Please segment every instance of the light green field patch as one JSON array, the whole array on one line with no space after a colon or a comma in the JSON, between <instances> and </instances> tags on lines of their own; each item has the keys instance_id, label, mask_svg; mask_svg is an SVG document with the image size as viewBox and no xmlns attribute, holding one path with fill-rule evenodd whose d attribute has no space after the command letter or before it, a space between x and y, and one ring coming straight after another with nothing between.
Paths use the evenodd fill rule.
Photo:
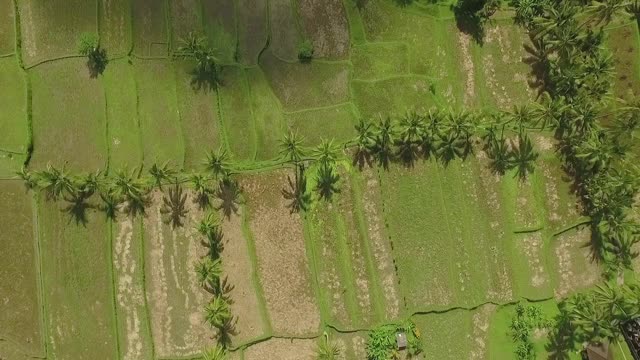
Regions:
<instances>
[{"instance_id":1,"label":"light green field patch","mask_svg":"<svg viewBox=\"0 0 640 360\"><path fill-rule=\"evenodd\" d=\"M223 85L218 88L220 98L221 114L228 139L229 147L234 157L239 160L251 160L255 159L256 145L255 128L248 85L244 70L238 67L225 67L222 76Z\"/></svg>"},{"instance_id":2,"label":"light green field patch","mask_svg":"<svg viewBox=\"0 0 640 360\"><path fill-rule=\"evenodd\" d=\"M276 157L279 151L278 147L284 133L283 129L285 123L280 104L277 98L273 92L263 71L259 68L250 68L245 71L251 94L251 103L254 117L256 133L257 149L256 160L270 159Z\"/></svg>"},{"instance_id":3,"label":"light green field patch","mask_svg":"<svg viewBox=\"0 0 640 360\"><path fill-rule=\"evenodd\" d=\"M401 75L407 75L409 72L409 65L408 48L406 44L401 42L391 43L370 43L353 47L351 59L354 65L354 79L365 80L374 80Z\"/></svg>"},{"instance_id":4,"label":"light green field patch","mask_svg":"<svg viewBox=\"0 0 640 360\"><path fill-rule=\"evenodd\" d=\"M546 211L546 220L550 230L555 233L575 224L584 218L580 215L581 211L578 198L572 191L572 185L571 180L563 170L560 160L553 156L540 159L536 165L537 171L537 176L543 179L538 187L538 197L542 197L541 208Z\"/></svg>"},{"instance_id":5,"label":"light green field patch","mask_svg":"<svg viewBox=\"0 0 640 360\"><path fill-rule=\"evenodd\" d=\"M296 132L305 137L305 145L310 146L316 146L324 139L331 140L335 140L334 144L341 144L355 137L355 132L354 127L357 122L357 117L356 110L350 102L342 105L314 110L302 111L291 113L286 113L285 118L291 131Z\"/></svg>"},{"instance_id":6,"label":"light green field patch","mask_svg":"<svg viewBox=\"0 0 640 360\"><path fill-rule=\"evenodd\" d=\"M126 55L132 49L132 22L131 15L132 7L130 1L126 0L101 0L99 11L100 16L99 21L100 43L101 47L105 49L109 57Z\"/></svg>"},{"instance_id":7,"label":"light green field patch","mask_svg":"<svg viewBox=\"0 0 640 360\"><path fill-rule=\"evenodd\" d=\"M269 10L270 20L269 25L271 33L270 42L270 46L275 56L281 59L289 61L297 61L298 47L301 42L303 37L299 33L294 11L291 0L271 0L269 3Z\"/></svg>"},{"instance_id":8,"label":"light green field patch","mask_svg":"<svg viewBox=\"0 0 640 360\"><path fill-rule=\"evenodd\" d=\"M418 76L402 76L376 81L358 81L354 80L352 84L354 100L361 114L366 118L371 118L389 115L403 115L407 110L425 111L436 104L430 89L431 81L426 78Z\"/></svg>"},{"instance_id":9,"label":"light green field patch","mask_svg":"<svg viewBox=\"0 0 640 360\"><path fill-rule=\"evenodd\" d=\"M547 255L549 252L550 242L545 232L535 231L537 232L530 232L514 234L513 237L511 252L515 282L515 293L525 298L536 300L550 298L553 294L553 282L552 273L550 270L552 265Z\"/></svg>"},{"instance_id":10,"label":"light green field patch","mask_svg":"<svg viewBox=\"0 0 640 360\"><path fill-rule=\"evenodd\" d=\"M261 66L269 81L274 92L286 111L293 111L332 105L343 103L349 100L349 82L350 70L347 64L343 63L312 62L305 64L297 62L290 63L279 60L268 51L262 55Z\"/></svg>"},{"instance_id":11,"label":"light green field patch","mask_svg":"<svg viewBox=\"0 0 640 360\"><path fill-rule=\"evenodd\" d=\"M482 202L483 189L476 182L477 174L471 162L464 163L456 161L444 167L433 162L420 162L411 170L395 166L389 172L383 174L382 196L385 201L385 216L388 226L403 297L411 311L425 311L459 306L472 307L487 301L502 302L511 300L511 277L503 243L498 240L503 229L491 226L491 219Z\"/></svg>"},{"instance_id":12,"label":"light green field patch","mask_svg":"<svg viewBox=\"0 0 640 360\"><path fill-rule=\"evenodd\" d=\"M103 214L88 210L84 213L87 224L77 223L70 213L62 210L68 207L68 203L48 201L41 196L38 214L39 239L43 272L44 299L46 316L45 321L49 356L58 359L113 359L118 358L110 258L110 244L107 233L108 228Z\"/></svg>"},{"instance_id":13,"label":"light green field patch","mask_svg":"<svg viewBox=\"0 0 640 360\"><path fill-rule=\"evenodd\" d=\"M110 233L112 245L113 273L115 288L116 307L118 322L118 330L121 358L128 360L153 358L153 349L144 289L144 265L143 242L142 233L142 220L133 218L121 213L116 222L110 224Z\"/></svg>"},{"instance_id":14,"label":"light green field patch","mask_svg":"<svg viewBox=\"0 0 640 360\"><path fill-rule=\"evenodd\" d=\"M102 77L106 94L107 108L109 160L110 169L134 168L140 165L142 161L142 153L141 136L138 126L137 101L136 84L134 74L134 69L125 59L110 62Z\"/></svg>"},{"instance_id":15,"label":"light green field patch","mask_svg":"<svg viewBox=\"0 0 640 360\"><path fill-rule=\"evenodd\" d=\"M203 13L204 29L211 46L215 48L222 63L228 64L235 62L236 58L237 36L236 18L235 11L235 6L233 1L221 0L211 0L207 1L202 1Z\"/></svg>"},{"instance_id":16,"label":"light green field patch","mask_svg":"<svg viewBox=\"0 0 640 360\"><path fill-rule=\"evenodd\" d=\"M442 314L437 314L417 315L412 317L419 332L424 351L423 355L425 359L471 359L471 353L476 347L474 340L470 335L473 329L473 317L472 312L463 310L452 310Z\"/></svg>"},{"instance_id":17,"label":"light green field patch","mask_svg":"<svg viewBox=\"0 0 640 360\"><path fill-rule=\"evenodd\" d=\"M105 94L100 82L89 77L85 59L78 58L64 60L43 64L29 71L32 88L32 105L34 150L30 165L36 168L44 168L48 163L60 167L67 163L67 168L75 170L92 171L105 168L107 160L105 105Z\"/></svg>"},{"instance_id":18,"label":"light green field patch","mask_svg":"<svg viewBox=\"0 0 640 360\"><path fill-rule=\"evenodd\" d=\"M265 48L268 35L267 0L238 0L237 10L238 22L238 61L246 65L256 65L258 62L258 57L261 51Z\"/></svg>"},{"instance_id":19,"label":"light green field patch","mask_svg":"<svg viewBox=\"0 0 640 360\"><path fill-rule=\"evenodd\" d=\"M15 52L15 45L16 41L15 36L15 25L14 2L11 0L0 0L0 56L13 53Z\"/></svg>"},{"instance_id":20,"label":"light green field patch","mask_svg":"<svg viewBox=\"0 0 640 360\"><path fill-rule=\"evenodd\" d=\"M39 290L38 257L34 235L32 196L27 191L22 181L6 181L0 181L0 211L3 215L0 219L0 242L2 249L0 256L3 265L0 269L0 312L0 321L3 325L0 331L0 338L6 339L26 354L37 356L44 356L41 316L40 311L41 307ZM0 349L0 357L4 356Z\"/></svg>"},{"instance_id":21,"label":"light green field patch","mask_svg":"<svg viewBox=\"0 0 640 360\"><path fill-rule=\"evenodd\" d=\"M14 57L0 59L0 84L11 84L0 86L0 108L4 109L0 113L0 150L22 153L26 153L29 141L27 111L27 94L25 81L25 77Z\"/></svg>"},{"instance_id":22,"label":"light green field patch","mask_svg":"<svg viewBox=\"0 0 640 360\"><path fill-rule=\"evenodd\" d=\"M592 286L601 280L602 268L593 255L591 232L589 226L583 226L563 233L555 237L552 241L551 252L548 257L553 260L553 274L556 278L555 296L558 298L564 298L584 289Z\"/></svg>"},{"instance_id":23,"label":"light green field patch","mask_svg":"<svg viewBox=\"0 0 640 360\"><path fill-rule=\"evenodd\" d=\"M135 63L135 75L138 93L138 111L140 131L143 135L142 141L143 147L144 165L148 167L155 163L161 164L167 161L171 161L173 166L182 167L184 159L184 144L176 98L176 87L174 70L172 63L162 60L140 60Z\"/></svg>"},{"instance_id":24,"label":"light green field patch","mask_svg":"<svg viewBox=\"0 0 640 360\"><path fill-rule=\"evenodd\" d=\"M18 1L20 15L22 50L22 56L26 65L31 65L44 60L77 54L76 46L79 35L84 32L97 32L96 15L97 4L95 0L52 0L48 1Z\"/></svg>"},{"instance_id":25,"label":"light green field patch","mask_svg":"<svg viewBox=\"0 0 640 360\"><path fill-rule=\"evenodd\" d=\"M195 78L191 75L195 64L191 61L174 62L176 69L176 88L178 100L178 107L184 134L185 150L185 168L192 169L198 169L207 151L216 150L221 146L223 137L222 128L219 117L217 97L215 91L209 87L208 83L203 84L194 82Z\"/></svg>"},{"instance_id":26,"label":"light green field patch","mask_svg":"<svg viewBox=\"0 0 640 360\"><path fill-rule=\"evenodd\" d=\"M161 0L132 0L133 42L133 51L135 55L143 57L166 57L168 53L168 47L169 35L167 31L166 14L168 10L166 6L168 2Z\"/></svg>"},{"instance_id":27,"label":"light green field patch","mask_svg":"<svg viewBox=\"0 0 640 360\"><path fill-rule=\"evenodd\" d=\"M624 26L615 28L607 32L608 37L607 44L612 53L614 61L614 65L616 73L615 78L614 93L620 97L627 97L630 92L635 95L640 94L640 52L639 48L640 44L638 25L634 22Z\"/></svg>"}]
</instances>

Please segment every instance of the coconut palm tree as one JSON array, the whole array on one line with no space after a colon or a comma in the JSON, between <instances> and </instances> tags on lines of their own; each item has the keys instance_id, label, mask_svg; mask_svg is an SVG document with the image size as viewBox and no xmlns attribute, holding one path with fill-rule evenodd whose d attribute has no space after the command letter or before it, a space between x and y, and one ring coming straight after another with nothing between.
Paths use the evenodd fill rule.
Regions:
<instances>
[{"instance_id":1,"label":"coconut palm tree","mask_svg":"<svg viewBox=\"0 0 640 360\"><path fill-rule=\"evenodd\" d=\"M318 169L316 177L316 189L319 193L320 197L326 200L330 200L333 194L339 192L337 186L340 176L335 172L333 167L327 163L322 163Z\"/></svg>"},{"instance_id":2,"label":"coconut palm tree","mask_svg":"<svg viewBox=\"0 0 640 360\"><path fill-rule=\"evenodd\" d=\"M521 179L526 179L527 175L534 171L534 164L538 157L538 153L534 149L530 139L525 133L521 132L518 138L518 143L516 147L514 144L511 154L511 166L516 169L516 175Z\"/></svg>"},{"instance_id":3,"label":"coconut palm tree","mask_svg":"<svg viewBox=\"0 0 640 360\"><path fill-rule=\"evenodd\" d=\"M329 339L329 334L325 331L316 349L316 360L337 360L340 358L341 354L339 347L333 343Z\"/></svg>"},{"instance_id":4,"label":"coconut palm tree","mask_svg":"<svg viewBox=\"0 0 640 360\"><path fill-rule=\"evenodd\" d=\"M111 220L115 220L117 216L118 207L120 203L116 197L111 194L107 192L108 193L101 193L99 194L102 201L100 208L105 214L107 218Z\"/></svg>"},{"instance_id":5,"label":"coconut palm tree","mask_svg":"<svg viewBox=\"0 0 640 360\"><path fill-rule=\"evenodd\" d=\"M632 3L628 0L603 0L599 1L593 1L587 9L586 13L589 15L590 20L595 20L595 24L596 26L600 25L604 27L610 23L615 18L621 16L629 16L627 10Z\"/></svg>"},{"instance_id":6,"label":"coconut palm tree","mask_svg":"<svg viewBox=\"0 0 640 360\"><path fill-rule=\"evenodd\" d=\"M440 135L442 126L442 120L444 116L439 110L430 109L428 113L422 119L423 124L422 127L422 132L420 138L420 148L423 156L427 158L436 153L437 148L436 143Z\"/></svg>"},{"instance_id":7,"label":"coconut palm tree","mask_svg":"<svg viewBox=\"0 0 640 360\"><path fill-rule=\"evenodd\" d=\"M201 208L199 209L204 209L210 206L210 197L214 191L208 185L209 178L203 174L197 173L193 173L189 176L189 180L192 184L195 195L194 202Z\"/></svg>"},{"instance_id":8,"label":"coconut palm tree","mask_svg":"<svg viewBox=\"0 0 640 360\"><path fill-rule=\"evenodd\" d=\"M77 191L73 180L64 167L62 169L58 169L49 164L48 163L46 169L35 173L38 185L44 190L50 200L51 199L56 200L65 195L72 195Z\"/></svg>"},{"instance_id":9,"label":"coconut palm tree","mask_svg":"<svg viewBox=\"0 0 640 360\"><path fill-rule=\"evenodd\" d=\"M305 155L305 153L302 147L304 141L304 137L300 136L296 133L290 131L284 138L280 143L280 155L286 160L292 162L297 165L300 163Z\"/></svg>"},{"instance_id":10,"label":"coconut palm tree","mask_svg":"<svg viewBox=\"0 0 640 360\"><path fill-rule=\"evenodd\" d=\"M214 260L208 256L196 263L195 268L199 283L202 287L215 294L220 294L220 279L222 275L222 264L219 258Z\"/></svg>"},{"instance_id":11,"label":"coconut palm tree","mask_svg":"<svg viewBox=\"0 0 640 360\"><path fill-rule=\"evenodd\" d=\"M407 113L400 121L400 130L398 139L396 140L396 144L398 147L397 156L407 165L411 167L418 156L419 148L424 130L424 123L422 117L413 111Z\"/></svg>"},{"instance_id":12,"label":"coconut palm tree","mask_svg":"<svg viewBox=\"0 0 640 360\"><path fill-rule=\"evenodd\" d=\"M197 231L206 238L206 242L203 244L209 248L209 254L212 259L218 259L223 249L223 234L217 221L214 217L214 213L209 213L201 220L197 228Z\"/></svg>"},{"instance_id":13,"label":"coconut palm tree","mask_svg":"<svg viewBox=\"0 0 640 360\"><path fill-rule=\"evenodd\" d=\"M206 237L212 237L214 233L218 230L218 223L215 218L213 213L208 213L199 223L197 227L197 231L202 235Z\"/></svg>"},{"instance_id":14,"label":"coconut palm tree","mask_svg":"<svg viewBox=\"0 0 640 360\"><path fill-rule=\"evenodd\" d=\"M372 124L368 122L361 118L355 128L357 132L356 143L356 152L355 152L353 164L358 165L361 170L365 164L371 165L371 150L373 145L375 141L373 129Z\"/></svg>"},{"instance_id":15,"label":"coconut palm tree","mask_svg":"<svg viewBox=\"0 0 640 360\"><path fill-rule=\"evenodd\" d=\"M170 161L166 161L166 162L159 166L154 163L150 169L149 173L154 180L156 186L162 189L162 182L176 182L176 176L177 174L175 170L170 167Z\"/></svg>"},{"instance_id":16,"label":"coconut palm tree","mask_svg":"<svg viewBox=\"0 0 640 360\"><path fill-rule=\"evenodd\" d=\"M495 139L492 144L489 148L488 154L491 160L491 168L498 174L502 175L508 170L512 167L513 161L513 156L507 143L502 136L498 139Z\"/></svg>"},{"instance_id":17,"label":"coconut palm tree","mask_svg":"<svg viewBox=\"0 0 640 360\"><path fill-rule=\"evenodd\" d=\"M393 151L392 146L395 140L396 131L389 117L380 120L375 129L374 145L372 147L374 155L379 163L384 169L388 169L389 164L393 158Z\"/></svg>"},{"instance_id":18,"label":"coconut palm tree","mask_svg":"<svg viewBox=\"0 0 640 360\"><path fill-rule=\"evenodd\" d=\"M33 188L37 185L37 181L33 174L24 166L20 167L22 169L15 173L24 183L27 190L29 190Z\"/></svg>"},{"instance_id":19,"label":"coconut palm tree","mask_svg":"<svg viewBox=\"0 0 640 360\"><path fill-rule=\"evenodd\" d=\"M182 187L175 183L174 187L170 188L168 192L168 196L163 196L163 204L159 212L165 217L164 222L170 224L174 228L183 226L183 220L186 216L188 212L186 205L187 194L183 194Z\"/></svg>"},{"instance_id":20,"label":"coconut palm tree","mask_svg":"<svg viewBox=\"0 0 640 360\"><path fill-rule=\"evenodd\" d=\"M214 177L219 177L228 175L229 171L229 157L226 151L221 146L217 152L210 151L206 156L204 163L205 170L211 173Z\"/></svg>"},{"instance_id":21,"label":"coconut palm tree","mask_svg":"<svg viewBox=\"0 0 640 360\"><path fill-rule=\"evenodd\" d=\"M441 161L446 165L451 161L457 158L462 158L465 153L465 141L459 138L456 132L450 130L445 134L440 134L438 139L436 142L436 153Z\"/></svg>"},{"instance_id":22,"label":"coconut palm tree","mask_svg":"<svg viewBox=\"0 0 640 360\"><path fill-rule=\"evenodd\" d=\"M227 351L225 347L217 343L214 347L207 350L203 352L203 355L202 360L225 360L227 357Z\"/></svg>"},{"instance_id":23,"label":"coconut palm tree","mask_svg":"<svg viewBox=\"0 0 640 360\"><path fill-rule=\"evenodd\" d=\"M333 139L329 140L323 139L319 145L314 149L314 155L318 160L322 164L331 164L335 163L338 157L339 151L339 147L335 144Z\"/></svg>"},{"instance_id":24,"label":"coconut palm tree","mask_svg":"<svg viewBox=\"0 0 640 360\"><path fill-rule=\"evenodd\" d=\"M216 295L207 305L205 308L205 319L207 323L211 326L215 328L222 328L232 317L230 309L230 304L224 297L220 295Z\"/></svg>"},{"instance_id":25,"label":"coconut palm tree","mask_svg":"<svg viewBox=\"0 0 640 360\"><path fill-rule=\"evenodd\" d=\"M194 32L190 32L186 38L181 41L181 45L178 49L178 56L183 57L191 58L195 59L197 65L195 70L202 75L209 75L212 80L216 83L219 81L218 76L218 65L219 61L217 48L209 47L207 37L199 35Z\"/></svg>"},{"instance_id":26,"label":"coconut palm tree","mask_svg":"<svg viewBox=\"0 0 640 360\"><path fill-rule=\"evenodd\" d=\"M149 201L148 196L148 184L146 180L138 177L136 169L133 169L129 174L124 170L119 170L116 172L109 190L110 195L122 202L126 203L125 211L134 216L138 214L144 214L144 210Z\"/></svg>"}]
</instances>

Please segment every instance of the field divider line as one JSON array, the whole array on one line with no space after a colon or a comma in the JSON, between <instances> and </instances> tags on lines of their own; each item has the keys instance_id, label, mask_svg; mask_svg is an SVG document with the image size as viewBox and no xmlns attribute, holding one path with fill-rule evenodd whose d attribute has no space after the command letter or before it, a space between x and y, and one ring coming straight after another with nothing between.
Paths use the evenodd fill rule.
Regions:
<instances>
[{"instance_id":1,"label":"field divider line","mask_svg":"<svg viewBox=\"0 0 640 360\"><path fill-rule=\"evenodd\" d=\"M15 52L14 50L14 52L5 54L0 54L0 59L12 57L17 54Z\"/></svg>"},{"instance_id":2,"label":"field divider line","mask_svg":"<svg viewBox=\"0 0 640 360\"><path fill-rule=\"evenodd\" d=\"M351 100L348 101L339 103L325 106L322 106L309 108L299 109L301 110L285 111L283 108L282 111L283 115L293 115L298 114L323 110L327 110L336 109L350 104L355 106Z\"/></svg>"},{"instance_id":3,"label":"field divider line","mask_svg":"<svg viewBox=\"0 0 640 360\"><path fill-rule=\"evenodd\" d=\"M431 81L435 82L438 79L425 75L408 73L406 74L392 75L380 78L374 79L352 79L352 82L370 83L374 83L392 80L411 78L416 78L431 82Z\"/></svg>"},{"instance_id":4,"label":"field divider line","mask_svg":"<svg viewBox=\"0 0 640 360\"><path fill-rule=\"evenodd\" d=\"M530 228L516 229L512 231L515 234L524 234L531 233L540 232L545 229L545 226L544 225L540 225L535 227Z\"/></svg>"},{"instance_id":5,"label":"field divider line","mask_svg":"<svg viewBox=\"0 0 640 360\"><path fill-rule=\"evenodd\" d=\"M564 233L584 225L591 224L593 220L589 218L585 217L582 218L582 219L571 225L569 225L562 229L558 231L551 234L552 237L556 237Z\"/></svg>"},{"instance_id":6,"label":"field divider line","mask_svg":"<svg viewBox=\"0 0 640 360\"><path fill-rule=\"evenodd\" d=\"M25 70L29 70L44 64L52 62L59 61L67 59L76 59L85 58L85 56L81 55L73 54L75 55L64 55L57 57L41 60L31 64L25 66Z\"/></svg>"}]
</instances>

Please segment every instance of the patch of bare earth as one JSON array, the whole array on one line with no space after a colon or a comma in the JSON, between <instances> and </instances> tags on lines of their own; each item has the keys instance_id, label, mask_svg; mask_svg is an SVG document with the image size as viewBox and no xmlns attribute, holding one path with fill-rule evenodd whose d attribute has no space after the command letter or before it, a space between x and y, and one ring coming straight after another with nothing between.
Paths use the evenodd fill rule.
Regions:
<instances>
[{"instance_id":1,"label":"patch of bare earth","mask_svg":"<svg viewBox=\"0 0 640 360\"><path fill-rule=\"evenodd\" d=\"M556 298L564 298L576 291L590 286L596 283L599 279L601 271L598 265L592 261L590 246L590 241L591 233L588 227L583 227L578 230L566 232L558 236L555 240L554 252L559 278L559 283L555 293Z\"/></svg>"},{"instance_id":2,"label":"patch of bare earth","mask_svg":"<svg viewBox=\"0 0 640 360\"><path fill-rule=\"evenodd\" d=\"M36 23L34 17L34 11L33 7L38 5L35 2L27 1L26 2L22 2L19 11L20 15L21 33L21 41L22 49L25 53L22 55L32 59L34 59L38 54L38 43L36 37Z\"/></svg>"},{"instance_id":3,"label":"patch of bare earth","mask_svg":"<svg viewBox=\"0 0 640 360\"><path fill-rule=\"evenodd\" d=\"M366 347L366 339L363 337L358 335L351 338L351 346L352 346L355 357L356 360L366 360L367 358Z\"/></svg>"},{"instance_id":4,"label":"patch of bare earth","mask_svg":"<svg viewBox=\"0 0 640 360\"><path fill-rule=\"evenodd\" d=\"M549 280L548 275L545 271L543 261L542 263L544 242L541 232L525 233L520 239L520 243L517 245L524 254L532 276L530 280L533 287L538 288L548 283Z\"/></svg>"},{"instance_id":5,"label":"patch of bare earth","mask_svg":"<svg viewBox=\"0 0 640 360\"><path fill-rule=\"evenodd\" d=\"M134 220L130 217L122 216L116 224L117 228L114 240L114 267L116 271L116 286L117 290L116 297L117 303L120 310L120 323L124 322L124 326L126 330L125 341L121 346L124 360L134 360L143 358L144 345L142 329L146 326L145 309L145 303L143 289L139 281L139 272L144 271L138 259L138 242L133 235L137 233L134 229Z\"/></svg>"},{"instance_id":6,"label":"patch of bare earth","mask_svg":"<svg viewBox=\"0 0 640 360\"><path fill-rule=\"evenodd\" d=\"M204 321L204 309L211 296L198 283L194 268L199 259L206 254L206 248L201 245L201 240L195 229L202 216L189 195L187 201L189 211L183 227L173 229L163 222L161 214L162 194L159 190L152 193L152 205L148 208L145 223L145 229L148 252L148 266L150 272L147 297L150 305L152 328L156 354L162 357L189 356L197 354L206 346L210 344L213 332Z\"/></svg>"},{"instance_id":7,"label":"patch of bare earth","mask_svg":"<svg viewBox=\"0 0 640 360\"><path fill-rule=\"evenodd\" d=\"M224 274L228 283L233 289L230 294L232 301L232 313L237 317L235 341L244 342L258 337L264 333L265 326L263 322L259 304L252 276L253 269L246 240L243 236L241 218L241 214L233 214L230 218L223 220L222 231L224 235L224 249L222 253L222 259Z\"/></svg>"},{"instance_id":8,"label":"patch of bare earth","mask_svg":"<svg viewBox=\"0 0 640 360\"><path fill-rule=\"evenodd\" d=\"M349 29L346 12L342 0L299 0L298 5L306 33L312 40L314 47L314 54L322 57L342 59L348 55L349 47Z\"/></svg>"},{"instance_id":9,"label":"patch of bare earth","mask_svg":"<svg viewBox=\"0 0 640 360\"><path fill-rule=\"evenodd\" d=\"M521 229L531 229L539 224L539 220L536 213L536 208L533 185L528 177L527 179L517 182L516 213L515 211L516 224Z\"/></svg>"},{"instance_id":10,"label":"patch of bare earth","mask_svg":"<svg viewBox=\"0 0 640 360\"><path fill-rule=\"evenodd\" d=\"M287 179L288 172L280 171L267 175L256 176L243 184L250 210L250 228L254 238L257 255L259 273L272 326L276 334L300 335L317 333L320 323L320 317L311 281L309 261L305 249L301 217L296 213L290 214L287 201L280 192L288 184Z\"/></svg>"},{"instance_id":11,"label":"patch of bare earth","mask_svg":"<svg viewBox=\"0 0 640 360\"><path fill-rule=\"evenodd\" d=\"M570 221L577 219L582 211L579 204L573 195L569 194L568 199L563 201L559 189L557 185L565 181L558 174L551 169L551 165L545 162L541 162L538 167L544 176L545 180L545 187L547 214L549 222L556 228L568 225Z\"/></svg>"},{"instance_id":12,"label":"patch of bare earth","mask_svg":"<svg viewBox=\"0 0 640 360\"><path fill-rule=\"evenodd\" d=\"M473 349L470 354L469 359L472 360L482 360L486 358L487 341L490 319L496 308L496 305L485 305L475 312L472 318L473 328L472 332L473 342Z\"/></svg>"},{"instance_id":13,"label":"patch of bare earth","mask_svg":"<svg viewBox=\"0 0 640 360\"><path fill-rule=\"evenodd\" d=\"M372 169L367 169L362 172L365 182L365 186L363 202L368 228L368 236L371 243L376 266L380 276L386 304L385 308L387 317L390 320L395 318L399 315L400 305L397 287L397 280L390 245L383 233L383 228L384 224L382 216L382 211L378 208L379 200L375 197L380 195L380 188L377 176Z\"/></svg>"},{"instance_id":14,"label":"patch of bare earth","mask_svg":"<svg viewBox=\"0 0 640 360\"><path fill-rule=\"evenodd\" d=\"M252 345L244 351L244 360L312 360L316 358L315 350L316 346L316 341L311 339L282 339L275 338Z\"/></svg>"},{"instance_id":15,"label":"patch of bare earth","mask_svg":"<svg viewBox=\"0 0 640 360\"><path fill-rule=\"evenodd\" d=\"M463 63L463 68L466 74L465 83L464 106L472 106L475 99L475 70L472 56L470 52L471 36L462 32L458 32L458 44Z\"/></svg>"}]
</instances>

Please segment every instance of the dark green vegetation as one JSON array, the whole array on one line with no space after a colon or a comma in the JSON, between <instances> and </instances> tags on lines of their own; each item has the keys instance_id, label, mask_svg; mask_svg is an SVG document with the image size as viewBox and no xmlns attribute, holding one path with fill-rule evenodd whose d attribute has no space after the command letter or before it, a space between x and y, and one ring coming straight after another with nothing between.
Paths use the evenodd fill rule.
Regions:
<instances>
[{"instance_id":1,"label":"dark green vegetation","mask_svg":"<svg viewBox=\"0 0 640 360\"><path fill-rule=\"evenodd\" d=\"M0 337L0 358L43 357L54 359L191 359L242 359L335 358L339 352L348 359L391 358L394 332L400 328L410 335L410 350L425 358L480 359L545 358L559 354L573 358L583 342L613 341L614 349L621 349L615 326L637 311L631 267L637 243L636 223L630 216L637 187L634 162L637 119L638 28L620 6L583 8L564 2L513 1L516 12L497 9L493 1L323 1L169 1L117 0L33 2L0 0L0 154L0 178L13 179L17 171L31 191L14 180L1 180L2 252L9 269L0 273L0 289L20 287L0 299L4 307ZM625 279L625 286L604 285L591 292L603 273L607 279ZM609 101L608 89L627 103Z\"/></svg>"}]
</instances>

